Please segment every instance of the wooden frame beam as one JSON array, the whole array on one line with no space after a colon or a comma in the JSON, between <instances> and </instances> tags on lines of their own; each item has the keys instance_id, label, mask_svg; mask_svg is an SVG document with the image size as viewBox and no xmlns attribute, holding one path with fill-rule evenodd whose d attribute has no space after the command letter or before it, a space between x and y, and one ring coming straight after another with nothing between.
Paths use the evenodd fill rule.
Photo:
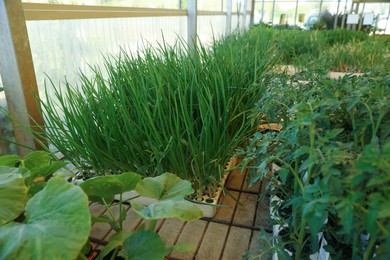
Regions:
<instances>
[{"instance_id":1,"label":"wooden frame beam","mask_svg":"<svg viewBox=\"0 0 390 260\"><path fill-rule=\"evenodd\" d=\"M115 18L145 17L177 16L188 16L188 10L172 9L150 8L117 7L105 6L66 5L61 5L28 3L24 3L23 7L26 20L52 20L85 19ZM220 11L198 11L196 15L203 16L211 16L226 15L226 12Z\"/></svg>"},{"instance_id":2,"label":"wooden frame beam","mask_svg":"<svg viewBox=\"0 0 390 260\"><path fill-rule=\"evenodd\" d=\"M8 110L13 118L13 125L16 142L23 146L18 146L18 152L22 157L32 151L25 147L39 148L30 132L21 126L29 126L33 127L38 125L43 126L43 120L40 112L40 108L34 97L38 94L38 90L33 63L22 4L20 0L0 0L0 38L2 42L0 46L0 71L7 101Z\"/></svg>"}]
</instances>

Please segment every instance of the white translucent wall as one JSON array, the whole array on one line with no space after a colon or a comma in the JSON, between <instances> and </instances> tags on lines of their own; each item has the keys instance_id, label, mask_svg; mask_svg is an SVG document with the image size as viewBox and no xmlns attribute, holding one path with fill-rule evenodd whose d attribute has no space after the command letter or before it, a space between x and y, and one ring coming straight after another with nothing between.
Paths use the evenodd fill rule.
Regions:
<instances>
[{"instance_id":1,"label":"white translucent wall","mask_svg":"<svg viewBox=\"0 0 390 260\"><path fill-rule=\"evenodd\" d=\"M45 79L50 78L56 85L66 77L69 82L73 83L77 82L77 73L80 70L88 74L90 70L89 65L102 65L104 55L117 55L122 48L128 51L134 52L145 47L147 44L154 46L164 41L168 44L174 44L178 38L186 39L187 31L187 17L147 17L145 18L124 18L69 20L41 21L28 21L27 26L38 85L41 96L43 92Z\"/></svg>"},{"instance_id":2,"label":"white translucent wall","mask_svg":"<svg viewBox=\"0 0 390 260\"><path fill-rule=\"evenodd\" d=\"M211 0L213 1L207 0L197 0L198 11L199 10L216 11L222 11L226 1L227 0Z\"/></svg>"},{"instance_id":3,"label":"white translucent wall","mask_svg":"<svg viewBox=\"0 0 390 260\"><path fill-rule=\"evenodd\" d=\"M238 15L234 14L232 14L231 24L231 28L232 32L236 30L245 31L248 27L249 29L250 17L248 14L246 17L245 22L244 24L243 16L242 14Z\"/></svg>"},{"instance_id":4,"label":"white translucent wall","mask_svg":"<svg viewBox=\"0 0 390 260\"><path fill-rule=\"evenodd\" d=\"M225 35L226 27L226 18L225 14L220 16L198 16L198 26L197 30L198 38L202 43L203 44L208 45L213 42L213 38L217 39Z\"/></svg>"},{"instance_id":5,"label":"white translucent wall","mask_svg":"<svg viewBox=\"0 0 390 260\"><path fill-rule=\"evenodd\" d=\"M0 77L0 156L13 153L17 153L16 146L15 144L6 141L6 140L15 141L12 125L10 120L7 116L7 104L5 94L5 92L1 90L3 88L1 76Z\"/></svg>"}]
</instances>

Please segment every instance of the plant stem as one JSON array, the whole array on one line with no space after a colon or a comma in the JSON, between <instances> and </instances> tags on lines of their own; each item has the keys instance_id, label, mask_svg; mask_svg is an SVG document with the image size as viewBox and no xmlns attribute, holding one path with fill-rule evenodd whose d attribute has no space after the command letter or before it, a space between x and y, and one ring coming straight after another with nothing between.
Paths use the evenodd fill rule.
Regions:
<instances>
[{"instance_id":1,"label":"plant stem","mask_svg":"<svg viewBox=\"0 0 390 260\"><path fill-rule=\"evenodd\" d=\"M122 202L123 204L122 199L122 193L120 193L119 208L120 206L119 211L119 226L120 230L123 230L123 221L122 216L123 212L121 211L123 211L123 207L122 204L123 206Z\"/></svg>"},{"instance_id":2,"label":"plant stem","mask_svg":"<svg viewBox=\"0 0 390 260\"><path fill-rule=\"evenodd\" d=\"M115 260L116 256L117 256L119 249L120 248L116 247L111 257L110 256L110 260Z\"/></svg>"},{"instance_id":3,"label":"plant stem","mask_svg":"<svg viewBox=\"0 0 390 260\"><path fill-rule=\"evenodd\" d=\"M156 228L157 222L157 220L151 220L150 222L149 229L148 227L149 231L153 231L154 232Z\"/></svg>"},{"instance_id":4,"label":"plant stem","mask_svg":"<svg viewBox=\"0 0 390 260\"><path fill-rule=\"evenodd\" d=\"M384 225L377 220L376 219L376 223L379 228L383 233L386 236L390 235L389 234L389 232ZM357 203L353 203L351 204L365 213L366 213L369 211Z\"/></svg>"},{"instance_id":5,"label":"plant stem","mask_svg":"<svg viewBox=\"0 0 390 260\"><path fill-rule=\"evenodd\" d=\"M367 247L364 253L363 260L366 260L371 259L372 253L372 251L375 245L377 237L377 233L375 232L376 233L372 234L371 235L368 246Z\"/></svg>"},{"instance_id":6,"label":"plant stem","mask_svg":"<svg viewBox=\"0 0 390 260\"><path fill-rule=\"evenodd\" d=\"M303 184L300 179L298 175L294 169L286 162L280 158L278 157L273 157L275 160L283 164L288 167L293 174L296 179L297 179L298 185L299 185L302 192L303 195L304 193L304 188Z\"/></svg>"}]
</instances>

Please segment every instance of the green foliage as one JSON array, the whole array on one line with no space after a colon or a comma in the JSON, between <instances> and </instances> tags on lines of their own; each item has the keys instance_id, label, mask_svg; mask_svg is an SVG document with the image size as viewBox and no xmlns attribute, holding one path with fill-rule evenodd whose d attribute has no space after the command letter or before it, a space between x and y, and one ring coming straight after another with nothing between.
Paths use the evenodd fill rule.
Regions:
<instances>
[{"instance_id":1,"label":"green foliage","mask_svg":"<svg viewBox=\"0 0 390 260\"><path fill-rule=\"evenodd\" d=\"M170 173L168 173L152 178L145 178L137 184L136 191L142 196L148 197L160 200L164 200L171 199L173 200L178 199L180 200L193 193L193 190L190 182L183 180L176 176Z\"/></svg>"},{"instance_id":2,"label":"green foliage","mask_svg":"<svg viewBox=\"0 0 390 260\"><path fill-rule=\"evenodd\" d=\"M88 179L80 184L80 186L88 196L90 200L94 202L98 202L102 204L107 203L112 203L114 199L115 195L123 193L129 191L134 190L137 184L141 180L141 176L135 173L130 172L126 172L119 175L107 176L99 176L94 178Z\"/></svg>"},{"instance_id":3,"label":"green foliage","mask_svg":"<svg viewBox=\"0 0 390 260\"><path fill-rule=\"evenodd\" d=\"M28 195L31 197L37 192L43 189L46 184L45 180L46 180L59 170L65 174L72 175L69 173L65 173L65 167L67 163L63 161L59 161L53 158L51 154L41 151L34 151L28 155L23 158L15 154L2 156L0 158L0 167L4 166L9 167L18 167L12 171L17 172L21 174L28 189Z\"/></svg>"},{"instance_id":4,"label":"green foliage","mask_svg":"<svg viewBox=\"0 0 390 260\"><path fill-rule=\"evenodd\" d=\"M42 152L35 152L23 158L14 155L0 157L0 164L8 166L0 166L0 201L1 205L0 214L0 259L54 259L60 256L69 259L76 259L87 240L91 229L91 220L88 205L88 199L82 189L69 183L62 176L55 176L46 183L43 179L56 171L60 164L53 162L50 156ZM34 178L43 178L39 192ZM20 165L17 169L9 166Z\"/></svg>"},{"instance_id":5,"label":"green foliage","mask_svg":"<svg viewBox=\"0 0 390 260\"><path fill-rule=\"evenodd\" d=\"M73 163L88 174L97 175L116 174L127 171L133 171L145 176L155 176L168 172L172 172L181 178L192 182L196 193L202 195L206 188L212 191L216 189L224 173L224 168L238 146L242 145L256 128L247 118L262 92L259 84L272 63L272 52L268 52L269 43L260 39L256 34L248 33L243 35L234 34L220 41L216 41L210 49L200 46L191 51L165 46L153 49L148 49L131 57L123 52L117 57L107 58L104 72L98 68L94 69L94 76L91 80L81 74L79 89L66 83L66 93L57 88L55 98L51 98L42 104L47 125L45 129L47 138Z\"/></svg>"},{"instance_id":6,"label":"green foliage","mask_svg":"<svg viewBox=\"0 0 390 260\"><path fill-rule=\"evenodd\" d=\"M156 177L150 177L142 179L138 174L128 172L119 175L111 176L99 176L87 180L80 185L88 195L90 199L104 205L107 209L109 213L107 216L93 217L93 221L108 223L117 233L110 238L108 243L100 254L98 259L101 259L112 251L128 259L161 259L172 251L177 247L166 247L160 237L154 231L158 219L171 218L180 218L187 221L198 219L203 215L202 211L194 204L185 200L185 197L193 192L190 182L183 180L169 172ZM124 205L123 192L134 191L139 192L127 200L131 202L131 208L144 222L138 230L129 232L123 229L123 223L126 219L127 215ZM132 201L140 196L151 199L150 204L145 205ZM119 207L119 217L115 218L111 211L114 206ZM118 201L113 200L115 195L119 197ZM146 225L147 223L149 228L145 231ZM148 243L144 242L148 239Z\"/></svg>"},{"instance_id":7,"label":"green foliage","mask_svg":"<svg viewBox=\"0 0 390 260\"><path fill-rule=\"evenodd\" d=\"M267 122L277 122L283 125L283 130L279 133L257 133L248 147L242 154L247 156L244 161L247 165L257 162L253 167L252 178L254 182L268 177L273 187L270 194L281 199L270 204L275 214L274 222L288 228L287 235L275 239L281 243L285 244L296 259L318 251L320 241L317 233L321 231L328 244L325 248L330 253L332 258L344 257L369 259L375 256L386 256L390 254L389 240L390 220L386 202L390 197L389 182L390 112L390 82L387 70L378 70L361 77L346 76L338 81L326 79L321 73L312 72L305 82L290 82L282 75L270 85L267 91L260 100L256 115L266 115ZM282 168L270 177L268 166L273 162Z\"/></svg>"},{"instance_id":8,"label":"green foliage","mask_svg":"<svg viewBox=\"0 0 390 260\"><path fill-rule=\"evenodd\" d=\"M365 33L360 31L342 30L344 29L321 31L275 30L259 26L251 29L252 34L258 34L258 36L275 47L275 53L280 57L279 62L284 65L293 65L302 69L314 69L311 67L321 65L328 70L344 72L353 71L357 72L364 71L368 71L377 66L381 66L385 65L386 55L390 50L387 42L383 40L369 36ZM389 69L388 64L383 67ZM319 24L320 28L323 23Z\"/></svg>"},{"instance_id":9,"label":"green foliage","mask_svg":"<svg viewBox=\"0 0 390 260\"><path fill-rule=\"evenodd\" d=\"M350 71L360 72L369 71L373 68L379 65L384 65L385 68L390 69L389 63L386 64L386 59L385 57L389 50L388 45L385 44L372 38L366 40L361 42L351 41L349 43L341 45L337 45L330 48L328 54L331 68L335 71L347 72Z\"/></svg>"},{"instance_id":10,"label":"green foliage","mask_svg":"<svg viewBox=\"0 0 390 260\"><path fill-rule=\"evenodd\" d=\"M28 190L25 184L23 176L12 168L1 166L0 169L0 204L2 205L0 209L0 226L14 219L19 216L23 212L28 199L27 194Z\"/></svg>"},{"instance_id":11,"label":"green foliage","mask_svg":"<svg viewBox=\"0 0 390 260\"><path fill-rule=\"evenodd\" d=\"M132 234L124 241L123 245L124 249L122 250L120 255L130 260L142 259L159 260L163 259L170 251L166 249L164 243L157 233L146 231L141 231Z\"/></svg>"}]
</instances>

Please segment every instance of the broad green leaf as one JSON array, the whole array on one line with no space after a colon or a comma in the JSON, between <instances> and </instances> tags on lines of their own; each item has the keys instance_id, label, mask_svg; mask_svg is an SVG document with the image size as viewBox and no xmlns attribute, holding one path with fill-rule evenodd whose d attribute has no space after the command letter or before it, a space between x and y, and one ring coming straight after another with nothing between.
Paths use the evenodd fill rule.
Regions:
<instances>
[{"instance_id":1,"label":"broad green leaf","mask_svg":"<svg viewBox=\"0 0 390 260\"><path fill-rule=\"evenodd\" d=\"M0 226L16 218L23 212L28 199L27 194L27 188L23 176L12 172L8 173L3 172L7 169L3 168L1 169L0 180ZM10 168L8 169L12 170L15 168Z\"/></svg>"},{"instance_id":2,"label":"broad green leaf","mask_svg":"<svg viewBox=\"0 0 390 260\"><path fill-rule=\"evenodd\" d=\"M64 259L75 259L88 239L91 228L91 220L88 205L88 198L80 188L69 183L65 180L60 178L55 177L50 180L45 188L34 196L27 204L25 214L26 218L23 223L17 223L13 222L0 227L0 259L58 259L59 256Z\"/></svg>"},{"instance_id":3,"label":"broad green leaf","mask_svg":"<svg viewBox=\"0 0 390 260\"><path fill-rule=\"evenodd\" d=\"M114 196L119 193L119 191L123 189L124 185L114 176L100 176L89 179L84 182L80 184L80 186L88 196L91 201L100 203L104 204L103 199L107 204L114 200Z\"/></svg>"},{"instance_id":4,"label":"broad green leaf","mask_svg":"<svg viewBox=\"0 0 390 260\"><path fill-rule=\"evenodd\" d=\"M161 260L170 252L165 246L163 240L159 236L159 235L153 232L147 231L137 231L129 236L125 241L120 255L124 257L129 260Z\"/></svg>"},{"instance_id":5,"label":"broad green leaf","mask_svg":"<svg viewBox=\"0 0 390 260\"><path fill-rule=\"evenodd\" d=\"M138 174L131 172L126 172L119 175L115 175L116 178L123 183L124 187L122 188L124 189L119 192L122 193L129 191L134 190L141 179L141 176Z\"/></svg>"},{"instance_id":6,"label":"broad green leaf","mask_svg":"<svg viewBox=\"0 0 390 260\"><path fill-rule=\"evenodd\" d=\"M15 167L16 165L21 159L18 155L12 154L14 155L5 155L0 157L0 165L4 166Z\"/></svg>"},{"instance_id":7,"label":"broad green leaf","mask_svg":"<svg viewBox=\"0 0 390 260\"><path fill-rule=\"evenodd\" d=\"M90 200L96 202L103 203L102 198L108 203L113 201L115 195L123 193L131 190L135 188L136 184L140 181L141 177L135 173L127 172L119 175L101 176L96 177L89 179L84 182L80 184L80 186L88 196Z\"/></svg>"},{"instance_id":8,"label":"broad green leaf","mask_svg":"<svg viewBox=\"0 0 390 260\"><path fill-rule=\"evenodd\" d=\"M55 172L65 167L68 163L65 161L53 161L50 165L43 167L39 168L39 171L33 176L34 178L39 177L46 177Z\"/></svg>"},{"instance_id":9,"label":"broad green leaf","mask_svg":"<svg viewBox=\"0 0 390 260\"><path fill-rule=\"evenodd\" d=\"M105 256L111 252L113 250L118 247L122 246L124 242L131 234L131 233L121 231L117 233L110 237L108 244L106 245L100 253L97 259L98 260L102 260L104 256Z\"/></svg>"},{"instance_id":10,"label":"broad green leaf","mask_svg":"<svg viewBox=\"0 0 390 260\"><path fill-rule=\"evenodd\" d=\"M63 161L53 161L53 159L48 152L41 151L36 151L24 157L21 161L22 165L20 165L30 171L31 176L26 178L26 183L29 184L33 182L35 178L42 177L46 177L67 165L67 162Z\"/></svg>"},{"instance_id":11,"label":"broad green leaf","mask_svg":"<svg viewBox=\"0 0 390 260\"><path fill-rule=\"evenodd\" d=\"M33 196L40 191L46 186L46 182L45 181L42 181L35 183L31 185L30 186L28 190L28 196L31 197Z\"/></svg>"},{"instance_id":12,"label":"broad green leaf","mask_svg":"<svg viewBox=\"0 0 390 260\"><path fill-rule=\"evenodd\" d=\"M191 186L190 182L183 180L173 174L169 173L163 173L165 174L155 177L151 177L145 178L137 184L136 190L141 196L154 198L159 200L163 200L170 199L180 200L193 193L194 191Z\"/></svg>"},{"instance_id":13,"label":"broad green leaf","mask_svg":"<svg viewBox=\"0 0 390 260\"><path fill-rule=\"evenodd\" d=\"M183 201L171 200L166 200L162 201L159 201L155 203L145 206L136 203L132 203L133 210L138 214L141 218L149 220L168 218L180 218L187 221L198 219L203 216L202 210L194 204L184 200Z\"/></svg>"},{"instance_id":14,"label":"broad green leaf","mask_svg":"<svg viewBox=\"0 0 390 260\"><path fill-rule=\"evenodd\" d=\"M46 166L50 165L52 158L49 153L42 151L35 151L24 157L21 161L24 167L32 171L32 170Z\"/></svg>"}]
</instances>

